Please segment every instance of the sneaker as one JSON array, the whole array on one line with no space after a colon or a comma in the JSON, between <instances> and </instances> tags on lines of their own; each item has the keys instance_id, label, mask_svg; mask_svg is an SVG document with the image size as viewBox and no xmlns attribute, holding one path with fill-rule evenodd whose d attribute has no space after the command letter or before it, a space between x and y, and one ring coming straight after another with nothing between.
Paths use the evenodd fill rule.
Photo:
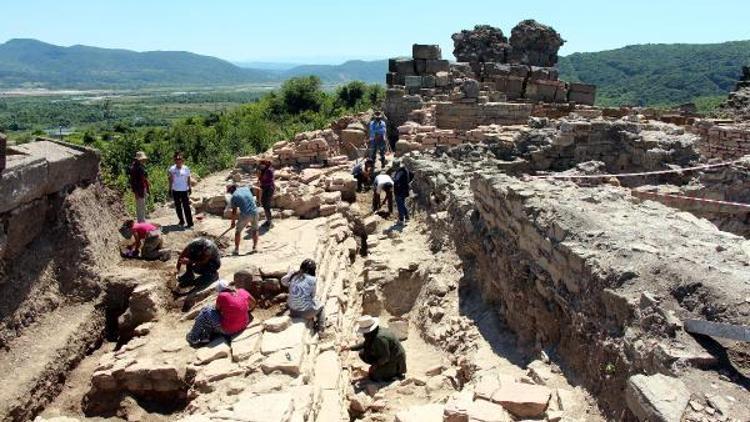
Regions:
<instances>
[{"instance_id":1,"label":"sneaker","mask_svg":"<svg viewBox=\"0 0 750 422\"><path fill-rule=\"evenodd\" d=\"M237 249L235 249L232 253L233 256L238 256L239 254L239 250Z\"/></svg>"}]
</instances>

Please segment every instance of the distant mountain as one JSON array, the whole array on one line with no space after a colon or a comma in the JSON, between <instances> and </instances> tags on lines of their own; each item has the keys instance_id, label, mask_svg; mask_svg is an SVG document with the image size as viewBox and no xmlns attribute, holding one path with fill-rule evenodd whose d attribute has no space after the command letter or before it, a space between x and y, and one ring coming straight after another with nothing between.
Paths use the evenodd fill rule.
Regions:
<instances>
[{"instance_id":1,"label":"distant mountain","mask_svg":"<svg viewBox=\"0 0 750 422\"><path fill-rule=\"evenodd\" d=\"M239 67L253 69L276 71L286 71L303 64L299 63L273 62L255 61L250 61L246 62L231 62Z\"/></svg>"},{"instance_id":2,"label":"distant mountain","mask_svg":"<svg viewBox=\"0 0 750 422\"><path fill-rule=\"evenodd\" d=\"M591 53L576 53L562 58L558 64L561 80L580 81L597 85L597 102L606 105L613 104L648 105L671 104L687 102L702 96L725 96L733 87L740 74L742 65L750 64L750 41L736 41L717 44L650 44L629 46L614 50Z\"/></svg>"},{"instance_id":3,"label":"distant mountain","mask_svg":"<svg viewBox=\"0 0 750 422\"><path fill-rule=\"evenodd\" d=\"M216 58L185 52L164 51L140 52L118 49L107 49L84 46L61 47L30 39L14 39L0 45L0 86L11 87L29 86L51 88L126 88L150 86L209 85L250 83L275 80L276 76L267 71L240 68L228 62Z\"/></svg>"},{"instance_id":4,"label":"distant mountain","mask_svg":"<svg viewBox=\"0 0 750 422\"><path fill-rule=\"evenodd\" d=\"M371 61L351 60L339 65L306 65L295 67L283 73L282 76L286 78L295 76L314 75L320 77L323 82L330 83L342 83L354 80L360 80L369 83L385 83L385 75L388 70L388 60L383 60Z\"/></svg>"}]
</instances>

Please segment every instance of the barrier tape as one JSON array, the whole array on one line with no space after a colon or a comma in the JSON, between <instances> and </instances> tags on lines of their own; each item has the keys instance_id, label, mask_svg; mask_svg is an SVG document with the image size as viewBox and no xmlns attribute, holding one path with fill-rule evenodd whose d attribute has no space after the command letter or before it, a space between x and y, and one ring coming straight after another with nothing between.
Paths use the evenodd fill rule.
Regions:
<instances>
[{"instance_id":1,"label":"barrier tape","mask_svg":"<svg viewBox=\"0 0 750 422\"><path fill-rule=\"evenodd\" d=\"M542 175L526 176L530 179L592 179L617 177L636 177L654 175L670 174L679 173L690 171L703 170L712 168L723 167L737 163L744 160L739 159L731 161L713 164L708 164L699 166L668 170L632 173L609 174L597 175Z\"/></svg>"},{"instance_id":2,"label":"barrier tape","mask_svg":"<svg viewBox=\"0 0 750 422\"><path fill-rule=\"evenodd\" d=\"M680 195L668 194L644 191L639 191L633 190L632 194L638 197L661 198L666 198L668 203L670 199L675 202L693 202L711 204L719 206L726 206L747 211L750 212L750 204L708 199Z\"/></svg>"}]
</instances>

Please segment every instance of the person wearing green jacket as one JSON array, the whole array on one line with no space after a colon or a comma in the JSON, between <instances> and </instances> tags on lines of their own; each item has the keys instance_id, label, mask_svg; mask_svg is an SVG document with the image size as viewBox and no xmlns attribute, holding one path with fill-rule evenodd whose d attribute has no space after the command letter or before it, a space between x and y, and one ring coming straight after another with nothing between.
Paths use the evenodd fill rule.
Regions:
<instances>
[{"instance_id":1,"label":"person wearing green jacket","mask_svg":"<svg viewBox=\"0 0 750 422\"><path fill-rule=\"evenodd\" d=\"M386 328L379 326L379 319L368 315L358 318L358 332L364 336L364 342L348 349L359 352L359 357L366 363L371 365L368 371L369 378L373 381L381 382L403 377L406 372L406 358L405 351L396 335Z\"/></svg>"}]
</instances>

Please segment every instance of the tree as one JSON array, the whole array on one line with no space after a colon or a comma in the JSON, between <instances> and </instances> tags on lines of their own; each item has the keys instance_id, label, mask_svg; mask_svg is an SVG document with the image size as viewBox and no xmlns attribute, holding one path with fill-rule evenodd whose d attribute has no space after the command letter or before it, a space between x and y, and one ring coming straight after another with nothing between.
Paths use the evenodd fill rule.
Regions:
<instances>
[{"instance_id":1,"label":"tree","mask_svg":"<svg viewBox=\"0 0 750 422\"><path fill-rule=\"evenodd\" d=\"M297 114L306 111L319 112L324 100L324 94L321 88L321 80L316 76L301 77L288 79L282 86L281 93L281 98L283 101L283 111L288 114Z\"/></svg>"},{"instance_id":2,"label":"tree","mask_svg":"<svg viewBox=\"0 0 750 422\"><path fill-rule=\"evenodd\" d=\"M349 108L353 108L362 101L365 96L367 89L366 84L360 81L352 81L345 85L339 87L336 93L336 98L338 105Z\"/></svg>"}]
</instances>

